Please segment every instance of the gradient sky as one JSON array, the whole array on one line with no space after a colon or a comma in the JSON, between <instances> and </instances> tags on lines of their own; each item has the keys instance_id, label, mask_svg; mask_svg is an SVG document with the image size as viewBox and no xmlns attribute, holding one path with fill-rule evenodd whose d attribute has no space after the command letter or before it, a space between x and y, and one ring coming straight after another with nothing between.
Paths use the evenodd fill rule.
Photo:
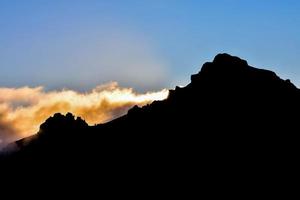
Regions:
<instances>
[{"instance_id":1,"label":"gradient sky","mask_svg":"<svg viewBox=\"0 0 300 200\"><path fill-rule=\"evenodd\" d=\"M300 87L300 1L296 0L162 0L118 0L17 0L0 0L0 87L44 86L48 89L59 89L65 87L80 90L85 90L109 81L118 81L120 85L133 87L138 90L154 90L188 83L190 75L199 71L202 64L207 61L211 61L216 53L225 52L247 59L250 65L274 70L281 77L290 79Z\"/></svg>"}]
</instances>

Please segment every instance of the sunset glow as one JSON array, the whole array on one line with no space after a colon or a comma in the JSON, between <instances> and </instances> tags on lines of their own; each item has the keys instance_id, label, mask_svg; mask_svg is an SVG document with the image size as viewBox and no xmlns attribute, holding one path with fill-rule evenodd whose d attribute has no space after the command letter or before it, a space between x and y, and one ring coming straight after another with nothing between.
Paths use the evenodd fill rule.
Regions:
<instances>
[{"instance_id":1,"label":"sunset glow","mask_svg":"<svg viewBox=\"0 0 300 200\"><path fill-rule=\"evenodd\" d=\"M162 100L166 98L168 94L168 90L164 89L160 91L141 94L134 92L132 88L120 88L116 82L114 82L99 86L89 92L85 93L81 93L71 90L53 91L45 92L42 87L31 88L27 87L19 88L0 88L0 135L3 143L18 139L37 133L40 124L44 122L48 117L58 112L65 114L70 112L85 119L88 124L92 125L105 122L125 114L132 106L137 105L141 106L150 103L155 100Z\"/></svg>"}]
</instances>

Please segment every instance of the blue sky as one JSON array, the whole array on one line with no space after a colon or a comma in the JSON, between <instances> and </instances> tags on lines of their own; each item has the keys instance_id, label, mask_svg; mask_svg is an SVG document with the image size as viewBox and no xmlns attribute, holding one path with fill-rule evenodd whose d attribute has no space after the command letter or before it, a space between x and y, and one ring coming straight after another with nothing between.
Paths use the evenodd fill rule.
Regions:
<instances>
[{"instance_id":1,"label":"blue sky","mask_svg":"<svg viewBox=\"0 0 300 200\"><path fill-rule=\"evenodd\" d=\"M138 1L124 0L25 0L0 0L0 87L44 86L48 89L59 89L64 87L81 90L86 90L92 88L96 85L111 81L117 81L123 86L129 86L139 90L154 90L188 83L190 75L199 71L201 66L204 62L212 60L217 53L226 52L247 59L251 65L272 70L282 77L291 79L296 85L300 86L300 2L296 0L206 0L142 0Z\"/></svg>"}]
</instances>

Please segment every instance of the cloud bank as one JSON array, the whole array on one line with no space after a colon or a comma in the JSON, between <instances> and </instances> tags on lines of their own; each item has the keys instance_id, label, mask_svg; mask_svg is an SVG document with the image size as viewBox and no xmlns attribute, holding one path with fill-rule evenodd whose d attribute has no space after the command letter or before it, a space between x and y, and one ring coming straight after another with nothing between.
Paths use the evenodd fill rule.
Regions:
<instances>
[{"instance_id":1,"label":"cloud bank","mask_svg":"<svg viewBox=\"0 0 300 200\"><path fill-rule=\"evenodd\" d=\"M151 92L140 94L136 93L132 88L120 88L116 82L110 83L98 86L89 92L82 93L72 90L65 89L60 91L46 91L41 87L29 88L31 87L13 88L0 88L0 146L7 143L33 134L37 132L40 124L44 122L47 118L55 113L59 112L64 114L71 111L74 115L79 116L86 120L88 124L92 125L105 122L120 116L126 113L128 109L135 105L144 105L150 103L155 100L161 100L166 98L168 94L168 90L164 89L157 92Z\"/></svg>"}]
</instances>

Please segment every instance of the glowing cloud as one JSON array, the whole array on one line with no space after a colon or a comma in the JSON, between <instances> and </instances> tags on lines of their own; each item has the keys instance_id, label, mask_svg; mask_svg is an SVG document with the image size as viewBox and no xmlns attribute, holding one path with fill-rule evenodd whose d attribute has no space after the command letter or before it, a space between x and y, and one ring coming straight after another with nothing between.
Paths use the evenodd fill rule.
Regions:
<instances>
[{"instance_id":1,"label":"glowing cloud","mask_svg":"<svg viewBox=\"0 0 300 200\"><path fill-rule=\"evenodd\" d=\"M44 122L48 117L58 112L63 113L71 112L75 115L83 118L91 125L105 122L120 116L126 113L128 109L135 105L144 105L150 103L155 100L162 100L166 98L168 94L168 90L165 89L158 92L151 92L143 94L138 94L134 92L132 88L120 88L116 82L113 82L105 85L98 86L90 92L85 93L81 93L71 90L53 91L45 92L42 87L31 88L27 87L19 88L0 88L0 145L18 139L31 135L37 132L40 124Z\"/></svg>"}]
</instances>

